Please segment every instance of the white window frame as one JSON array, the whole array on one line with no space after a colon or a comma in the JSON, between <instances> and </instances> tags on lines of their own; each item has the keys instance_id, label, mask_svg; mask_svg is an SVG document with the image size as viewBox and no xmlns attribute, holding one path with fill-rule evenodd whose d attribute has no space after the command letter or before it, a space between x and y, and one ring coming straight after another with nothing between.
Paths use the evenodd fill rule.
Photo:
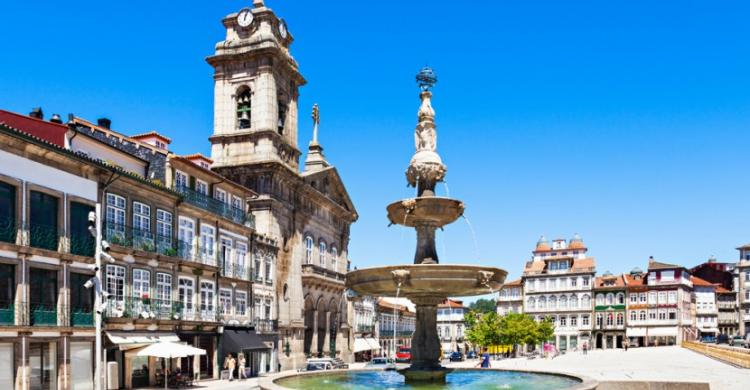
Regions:
<instances>
[{"instance_id":1,"label":"white window frame","mask_svg":"<svg viewBox=\"0 0 750 390\"><path fill-rule=\"evenodd\" d=\"M118 236L122 239L125 239L126 210L127 204L126 199L119 195L112 193L107 193L106 198L106 204L107 204L105 212L106 228L109 234L114 234Z\"/></svg>"},{"instance_id":2,"label":"white window frame","mask_svg":"<svg viewBox=\"0 0 750 390\"><path fill-rule=\"evenodd\" d=\"M157 304L161 313L170 313L172 301L172 284L173 278L171 274L160 272L156 272L156 289L155 296Z\"/></svg>"},{"instance_id":3,"label":"white window frame","mask_svg":"<svg viewBox=\"0 0 750 390\"><path fill-rule=\"evenodd\" d=\"M175 173L175 187L179 189L180 188L189 188L189 176L185 173L178 170L176 170Z\"/></svg>"},{"instance_id":4,"label":"white window frame","mask_svg":"<svg viewBox=\"0 0 750 390\"><path fill-rule=\"evenodd\" d=\"M203 263L214 264L216 263L216 252L215 248L216 244L216 228L212 225L204 223L200 223L200 255Z\"/></svg>"},{"instance_id":5,"label":"white window frame","mask_svg":"<svg viewBox=\"0 0 750 390\"><path fill-rule=\"evenodd\" d=\"M229 315L233 314L232 312L233 306L232 295L232 290L229 288L220 288L218 297L219 301L219 308L223 315Z\"/></svg>"},{"instance_id":6,"label":"white window frame","mask_svg":"<svg viewBox=\"0 0 750 390\"><path fill-rule=\"evenodd\" d=\"M196 288L194 279L180 276L178 279L178 302L183 305L182 309L183 319L187 319L192 320L195 312L195 294Z\"/></svg>"},{"instance_id":7,"label":"white window frame","mask_svg":"<svg viewBox=\"0 0 750 390\"><path fill-rule=\"evenodd\" d=\"M243 241L235 241L235 263L237 268L241 270L241 275L238 275L243 279L247 279L247 256L248 244Z\"/></svg>"},{"instance_id":8,"label":"white window frame","mask_svg":"<svg viewBox=\"0 0 750 390\"><path fill-rule=\"evenodd\" d=\"M194 219L182 216L178 216L178 240L187 246L188 254L189 259L193 259L195 254L194 251L194 244L196 229L196 222Z\"/></svg>"},{"instance_id":9,"label":"white window frame","mask_svg":"<svg viewBox=\"0 0 750 390\"><path fill-rule=\"evenodd\" d=\"M273 273L273 256L271 253L267 253L264 259L264 281L268 283L270 283L274 280Z\"/></svg>"},{"instance_id":10,"label":"white window frame","mask_svg":"<svg viewBox=\"0 0 750 390\"><path fill-rule=\"evenodd\" d=\"M229 203L228 201L229 197L228 196L227 191L224 190L217 187L215 187L214 190L214 198L219 201L223 203Z\"/></svg>"},{"instance_id":11,"label":"white window frame","mask_svg":"<svg viewBox=\"0 0 750 390\"><path fill-rule=\"evenodd\" d=\"M195 191L200 194L207 196L209 195L209 190L208 183L205 181L199 179L195 179Z\"/></svg>"},{"instance_id":12,"label":"white window frame","mask_svg":"<svg viewBox=\"0 0 750 390\"><path fill-rule=\"evenodd\" d=\"M247 316L247 293L243 291L235 291L235 314L239 316Z\"/></svg>"},{"instance_id":13,"label":"white window frame","mask_svg":"<svg viewBox=\"0 0 750 390\"><path fill-rule=\"evenodd\" d=\"M106 268L106 282L105 289L110 295L110 299L114 302L116 310L124 310L126 277L126 268L122 266L109 264Z\"/></svg>"},{"instance_id":14,"label":"white window frame","mask_svg":"<svg viewBox=\"0 0 750 390\"><path fill-rule=\"evenodd\" d=\"M215 282L203 279L199 281L200 291L200 307L199 307L202 319L208 321L215 321L215 297L216 295Z\"/></svg>"},{"instance_id":15,"label":"white window frame","mask_svg":"<svg viewBox=\"0 0 750 390\"><path fill-rule=\"evenodd\" d=\"M166 243L166 248L160 248L162 249L171 248L173 231L173 215L171 212L161 209L157 208L156 213L156 233L158 237L157 242L163 247Z\"/></svg>"},{"instance_id":16,"label":"white window frame","mask_svg":"<svg viewBox=\"0 0 750 390\"><path fill-rule=\"evenodd\" d=\"M313 251L314 241L312 237L310 236L306 236L305 239L305 256L306 264L312 264L313 262Z\"/></svg>"},{"instance_id":17,"label":"white window frame","mask_svg":"<svg viewBox=\"0 0 750 390\"><path fill-rule=\"evenodd\" d=\"M318 245L319 251L319 266L323 268L325 268L327 263L327 245L325 241L321 240Z\"/></svg>"},{"instance_id":18,"label":"white window frame","mask_svg":"<svg viewBox=\"0 0 750 390\"><path fill-rule=\"evenodd\" d=\"M133 201L132 208L132 224L133 228L146 232L151 232L151 207L147 204L137 201Z\"/></svg>"}]
</instances>

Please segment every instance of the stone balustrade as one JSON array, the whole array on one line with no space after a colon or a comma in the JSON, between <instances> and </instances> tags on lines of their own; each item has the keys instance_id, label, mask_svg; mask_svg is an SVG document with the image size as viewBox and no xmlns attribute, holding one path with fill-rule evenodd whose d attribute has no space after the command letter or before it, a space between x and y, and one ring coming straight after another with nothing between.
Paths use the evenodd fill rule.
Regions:
<instances>
[{"instance_id":1,"label":"stone balustrade","mask_svg":"<svg viewBox=\"0 0 750 390\"><path fill-rule=\"evenodd\" d=\"M750 349L732 347L706 344L702 343L687 341L683 341L682 346L686 348L710 357L744 368L750 368Z\"/></svg>"}]
</instances>

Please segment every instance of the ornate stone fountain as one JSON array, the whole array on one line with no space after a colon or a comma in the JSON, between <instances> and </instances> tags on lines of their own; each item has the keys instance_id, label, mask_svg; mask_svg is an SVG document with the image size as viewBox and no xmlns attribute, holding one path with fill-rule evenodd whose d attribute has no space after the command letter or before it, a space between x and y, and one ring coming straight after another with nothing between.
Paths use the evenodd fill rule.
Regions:
<instances>
[{"instance_id":1,"label":"ornate stone fountain","mask_svg":"<svg viewBox=\"0 0 750 390\"><path fill-rule=\"evenodd\" d=\"M444 381L447 370L440 365L440 343L437 333L437 305L448 297L479 295L496 291L503 283L507 274L504 270L492 267L469 265L440 265L435 247L435 233L437 229L454 222L463 215L464 205L460 200L435 196L435 185L445 179L446 168L436 151L437 139L434 110L431 105L431 89L437 81L434 72L425 66L416 77L421 90L421 105L418 112L418 123L415 130L415 140L416 152L412 158L406 173L408 184L417 188L417 197L394 202L387 207L388 217L391 223L415 228L417 235L417 246L413 265L389 266L356 270L347 274L347 287L360 295L389 296L397 295L408 298L416 305L416 329L412 338L410 367L402 372L408 382L423 381Z\"/></svg>"}]
</instances>

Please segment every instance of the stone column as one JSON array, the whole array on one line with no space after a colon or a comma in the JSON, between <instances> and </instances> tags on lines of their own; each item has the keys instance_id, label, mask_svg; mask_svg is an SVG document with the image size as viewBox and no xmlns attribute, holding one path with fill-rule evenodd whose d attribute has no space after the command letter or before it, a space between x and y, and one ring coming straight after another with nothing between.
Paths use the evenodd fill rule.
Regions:
<instances>
[{"instance_id":1,"label":"stone column","mask_svg":"<svg viewBox=\"0 0 750 390\"><path fill-rule=\"evenodd\" d=\"M313 310L313 315L312 336L310 348L310 353L313 355L320 351L316 351L318 347L318 341L317 343L318 335L318 310Z\"/></svg>"},{"instance_id":2,"label":"stone column","mask_svg":"<svg viewBox=\"0 0 750 390\"><path fill-rule=\"evenodd\" d=\"M418 237L417 238L416 249L414 264L435 264L439 263L437 252L435 246L435 233L436 227L428 224L414 226Z\"/></svg>"},{"instance_id":3,"label":"stone column","mask_svg":"<svg viewBox=\"0 0 750 390\"><path fill-rule=\"evenodd\" d=\"M405 374L406 380L428 380L443 381L445 376L445 371L440 364L440 342L437 332L437 305L445 299L441 297L409 297L416 306L416 327L411 344L411 365Z\"/></svg>"},{"instance_id":4,"label":"stone column","mask_svg":"<svg viewBox=\"0 0 750 390\"><path fill-rule=\"evenodd\" d=\"M332 312L328 311L325 314L325 327L323 343L323 350L321 351L324 356L328 353L330 352L330 331L331 327L330 325L331 313Z\"/></svg>"},{"instance_id":5,"label":"stone column","mask_svg":"<svg viewBox=\"0 0 750 390\"><path fill-rule=\"evenodd\" d=\"M278 110L278 99L276 85L276 81L273 72L272 60L270 57L260 58L260 64L258 67L258 76L255 83L252 100L252 109L251 128L254 130L277 130Z\"/></svg>"}]
</instances>

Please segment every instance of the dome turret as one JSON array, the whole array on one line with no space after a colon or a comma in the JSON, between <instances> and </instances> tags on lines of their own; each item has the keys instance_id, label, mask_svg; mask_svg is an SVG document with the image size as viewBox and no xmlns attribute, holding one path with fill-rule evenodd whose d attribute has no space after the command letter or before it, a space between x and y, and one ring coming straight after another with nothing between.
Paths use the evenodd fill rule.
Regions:
<instances>
[{"instance_id":1,"label":"dome turret","mask_svg":"<svg viewBox=\"0 0 750 390\"><path fill-rule=\"evenodd\" d=\"M535 251L547 251L551 249L551 248L548 241L547 240L543 234L538 241L536 245Z\"/></svg>"}]
</instances>

